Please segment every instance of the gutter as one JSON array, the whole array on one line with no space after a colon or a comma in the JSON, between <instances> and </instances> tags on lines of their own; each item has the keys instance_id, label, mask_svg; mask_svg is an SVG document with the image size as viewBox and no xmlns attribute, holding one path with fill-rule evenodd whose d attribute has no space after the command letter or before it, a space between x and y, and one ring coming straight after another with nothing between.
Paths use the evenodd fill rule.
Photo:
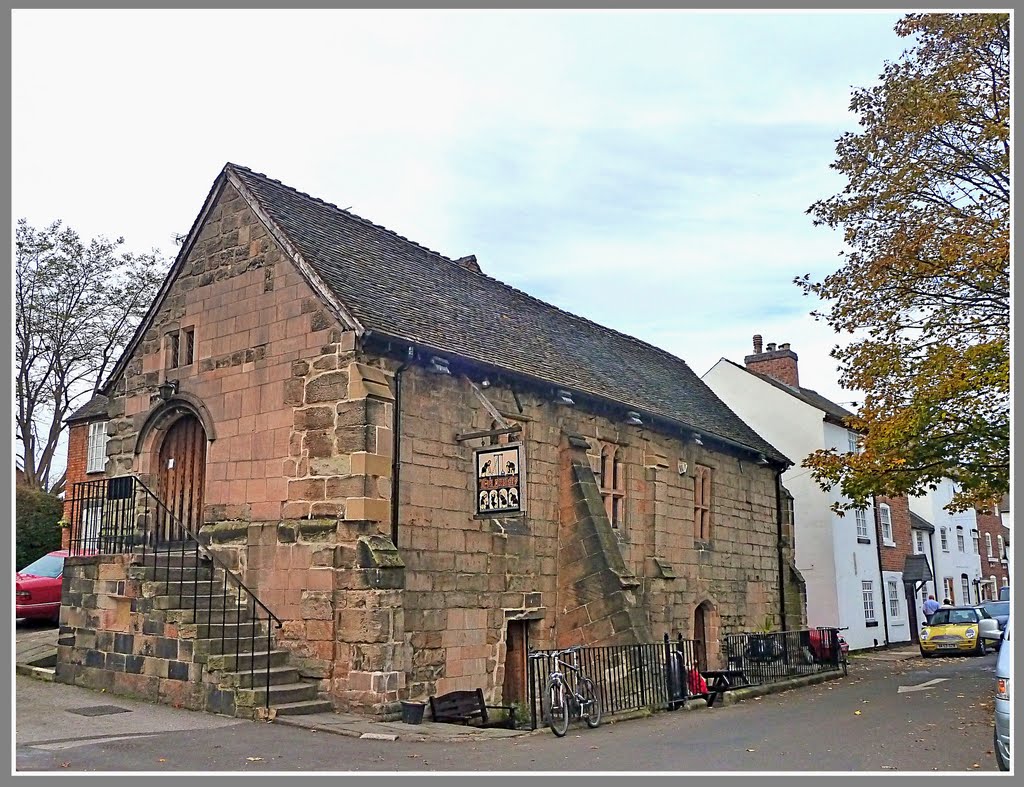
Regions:
<instances>
[{"instance_id":1,"label":"gutter","mask_svg":"<svg viewBox=\"0 0 1024 787\"><path fill-rule=\"evenodd\" d=\"M401 382L402 374L410 365L415 353L414 349L410 345L407 358L396 370L394 374L395 386L393 422L393 446L391 492L391 540L397 550L398 544L399 518L399 480L401 464L401 397L402 387Z\"/></svg>"},{"instance_id":2,"label":"gutter","mask_svg":"<svg viewBox=\"0 0 1024 787\"><path fill-rule=\"evenodd\" d=\"M880 526L880 520L878 504L876 496L872 495L873 512L876 528L876 536L875 540L881 590L881 598L883 615L884 637L885 646L888 647L890 643L889 636L886 591L886 581L884 575L882 564L882 555L881 544L882 536Z\"/></svg>"}]
</instances>

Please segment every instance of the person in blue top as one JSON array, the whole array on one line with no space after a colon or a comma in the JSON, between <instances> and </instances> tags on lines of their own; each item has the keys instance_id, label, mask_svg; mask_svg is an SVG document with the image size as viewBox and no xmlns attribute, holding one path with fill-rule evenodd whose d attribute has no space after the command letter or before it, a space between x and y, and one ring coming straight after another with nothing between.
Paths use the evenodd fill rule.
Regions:
<instances>
[{"instance_id":1,"label":"person in blue top","mask_svg":"<svg viewBox=\"0 0 1024 787\"><path fill-rule=\"evenodd\" d=\"M923 603L923 610L926 620L930 620L931 616L940 608L940 604L935 599L934 595L929 595L927 600Z\"/></svg>"}]
</instances>

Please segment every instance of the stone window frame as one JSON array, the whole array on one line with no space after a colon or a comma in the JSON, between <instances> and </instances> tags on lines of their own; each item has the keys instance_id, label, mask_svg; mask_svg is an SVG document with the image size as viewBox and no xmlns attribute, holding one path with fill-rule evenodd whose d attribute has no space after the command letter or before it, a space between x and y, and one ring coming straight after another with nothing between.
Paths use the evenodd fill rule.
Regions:
<instances>
[{"instance_id":1,"label":"stone window frame","mask_svg":"<svg viewBox=\"0 0 1024 787\"><path fill-rule=\"evenodd\" d=\"M601 442L599 445L598 468L596 473L599 489L607 515L613 529L618 530L625 529L626 519L625 515L627 491L626 478L626 464L623 458L623 449L618 444ZM605 484L610 474L611 484Z\"/></svg>"},{"instance_id":2,"label":"stone window frame","mask_svg":"<svg viewBox=\"0 0 1024 787\"><path fill-rule=\"evenodd\" d=\"M714 493L713 474L713 468L707 465L695 464L694 469L694 477L693 500L694 512L693 523L695 540L707 543L712 540L713 532L713 497Z\"/></svg>"},{"instance_id":3,"label":"stone window frame","mask_svg":"<svg viewBox=\"0 0 1024 787\"><path fill-rule=\"evenodd\" d=\"M888 547L896 547L893 535L891 511L889 504L881 503L878 508L883 544Z\"/></svg>"},{"instance_id":4,"label":"stone window frame","mask_svg":"<svg viewBox=\"0 0 1024 787\"><path fill-rule=\"evenodd\" d=\"M94 421L89 424L87 443L86 474L104 472L106 464L106 447L108 438L106 421Z\"/></svg>"},{"instance_id":5,"label":"stone window frame","mask_svg":"<svg viewBox=\"0 0 1024 787\"><path fill-rule=\"evenodd\" d=\"M191 366L195 361L195 326L191 326L184 328L178 328L168 332L166 336L166 369L177 369Z\"/></svg>"}]
</instances>

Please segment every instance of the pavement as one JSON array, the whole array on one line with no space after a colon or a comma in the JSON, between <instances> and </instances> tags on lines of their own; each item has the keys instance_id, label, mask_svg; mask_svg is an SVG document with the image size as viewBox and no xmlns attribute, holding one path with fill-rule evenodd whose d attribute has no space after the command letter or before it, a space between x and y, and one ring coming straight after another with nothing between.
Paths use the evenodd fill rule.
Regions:
<instances>
[{"instance_id":1,"label":"pavement","mask_svg":"<svg viewBox=\"0 0 1024 787\"><path fill-rule=\"evenodd\" d=\"M920 654L918 646L912 645L908 646L896 647L885 649L855 652L849 654L850 660L861 660L891 662L901 661L914 658L918 658Z\"/></svg>"},{"instance_id":2,"label":"pavement","mask_svg":"<svg viewBox=\"0 0 1024 787\"><path fill-rule=\"evenodd\" d=\"M276 717L275 724L369 740L435 742L478 742L495 739L511 738L546 732L546 728L531 730L475 727L427 721L414 724L397 721L381 721L357 714L338 712L326 712L314 714ZM55 671L57 628L22 620L16 629L16 673L41 680L53 681ZM723 704L732 704L755 696L778 692L831 679L839 675L821 674L770 686L752 687L727 694L722 698ZM852 658L879 661L896 661L917 657L917 647L850 654ZM644 711L627 714L616 714L615 721L623 721L630 717L650 715ZM703 701L688 703L687 710L695 710L705 706Z\"/></svg>"}]
</instances>

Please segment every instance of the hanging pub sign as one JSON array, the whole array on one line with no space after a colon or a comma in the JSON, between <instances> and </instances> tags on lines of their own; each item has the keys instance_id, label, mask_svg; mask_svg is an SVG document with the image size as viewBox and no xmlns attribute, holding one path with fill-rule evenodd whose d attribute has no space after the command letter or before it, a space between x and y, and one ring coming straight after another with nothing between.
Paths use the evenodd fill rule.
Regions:
<instances>
[{"instance_id":1,"label":"hanging pub sign","mask_svg":"<svg viewBox=\"0 0 1024 787\"><path fill-rule=\"evenodd\" d=\"M474 449L474 465L476 476L476 516L512 516L524 513L523 486L523 449L522 444L497 445Z\"/></svg>"}]
</instances>

